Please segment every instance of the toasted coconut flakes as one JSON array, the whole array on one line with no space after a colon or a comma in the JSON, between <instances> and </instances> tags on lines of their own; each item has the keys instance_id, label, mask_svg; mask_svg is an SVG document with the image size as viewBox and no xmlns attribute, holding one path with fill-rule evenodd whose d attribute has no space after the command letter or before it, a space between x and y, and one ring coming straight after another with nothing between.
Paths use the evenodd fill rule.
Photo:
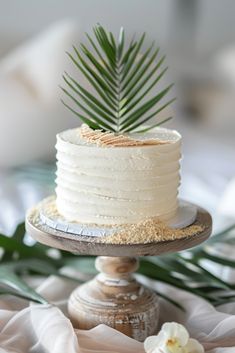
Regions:
<instances>
[{"instance_id":1,"label":"toasted coconut flakes","mask_svg":"<svg viewBox=\"0 0 235 353\"><path fill-rule=\"evenodd\" d=\"M99 240L103 243L112 244L138 244L155 243L163 241L170 241L178 239L186 238L197 234L203 231L204 227L200 224L196 223L192 225L185 228L179 229L174 229L170 227L165 223L159 220L155 219L147 219L147 220L140 222L136 224L128 224L123 226L121 230L109 236L101 237L103 238Z\"/></svg>"}]
</instances>

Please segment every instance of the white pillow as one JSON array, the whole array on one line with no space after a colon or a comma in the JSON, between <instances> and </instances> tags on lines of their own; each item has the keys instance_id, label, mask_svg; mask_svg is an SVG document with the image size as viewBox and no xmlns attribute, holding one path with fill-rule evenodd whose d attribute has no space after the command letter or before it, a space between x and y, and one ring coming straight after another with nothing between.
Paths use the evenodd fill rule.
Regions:
<instances>
[{"instance_id":1,"label":"white pillow","mask_svg":"<svg viewBox=\"0 0 235 353\"><path fill-rule=\"evenodd\" d=\"M56 133L67 128L79 125L79 120L71 114L65 109L60 101L61 93L59 86L62 82L61 77L63 72L67 70L71 73L74 69L64 51L71 50L72 46L78 42L78 32L76 27L72 21L63 21L53 26L33 39L17 48L0 61L0 167L5 167L14 166L30 162L31 160L42 159L47 160L53 157L55 153L54 148Z\"/></svg>"}]
</instances>

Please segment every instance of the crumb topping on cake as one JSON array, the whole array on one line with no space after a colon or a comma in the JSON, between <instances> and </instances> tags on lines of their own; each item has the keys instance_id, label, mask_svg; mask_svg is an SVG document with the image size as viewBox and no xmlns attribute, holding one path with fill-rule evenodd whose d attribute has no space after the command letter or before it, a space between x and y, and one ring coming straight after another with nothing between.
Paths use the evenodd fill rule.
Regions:
<instances>
[{"instance_id":1,"label":"crumb topping on cake","mask_svg":"<svg viewBox=\"0 0 235 353\"><path fill-rule=\"evenodd\" d=\"M145 244L153 242L154 243L164 241L174 240L192 236L201 232L204 230L204 226L200 224L195 223L185 228L179 229L174 229L169 226L164 222L157 219L147 219L143 221L135 224L123 225L121 230L118 231L111 235L102 238L102 243L111 244L137 244L141 243Z\"/></svg>"},{"instance_id":2,"label":"crumb topping on cake","mask_svg":"<svg viewBox=\"0 0 235 353\"><path fill-rule=\"evenodd\" d=\"M146 139L142 139L142 140L129 137L122 134L120 135L115 135L115 133L108 131L104 132L101 130L92 130L88 125L84 124L83 124L80 129L80 137L88 142L93 143L95 143L100 146L109 147L126 147L131 146L129 147L138 146L145 146L165 144L170 143L169 141L164 141L156 138Z\"/></svg>"}]
</instances>

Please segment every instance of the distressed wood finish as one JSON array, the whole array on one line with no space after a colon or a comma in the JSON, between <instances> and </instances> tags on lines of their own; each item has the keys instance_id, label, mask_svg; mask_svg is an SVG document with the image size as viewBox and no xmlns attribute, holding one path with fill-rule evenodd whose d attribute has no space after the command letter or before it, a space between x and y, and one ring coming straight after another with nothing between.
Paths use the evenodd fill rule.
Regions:
<instances>
[{"instance_id":1,"label":"distressed wood finish","mask_svg":"<svg viewBox=\"0 0 235 353\"><path fill-rule=\"evenodd\" d=\"M83 255L94 255L117 256L148 256L157 255L184 250L195 246L206 240L211 235L212 221L210 214L203 209L198 207L198 212L195 224L200 224L204 226L203 231L194 235L180 239L143 244L144 243L136 244L106 244L99 241L94 237L80 236L55 230L42 223L39 216L39 210L37 207L32 209L27 213L26 220L26 228L30 235L36 240L51 247L52 247Z\"/></svg>"},{"instance_id":2,"label":"distressed wood finish","mask_svg":"<svg viewBox=\"0 0 235 353\"><path fill-rule=\"evenodd\" d=\"M145 244L134 244L130 245L124 244L117 245L109 244L103 244L94 237L89 237L79 236L55 230L42 223L39 216L39 210L37 207L32 209L27 213L26 220L26 228L28 232L35 240L52 247L69 251L73 253L91 255L106 255L100 256L96 259L96 268L100 273L92 280L80 286L71 294L68 304L68 309L71 320L75 328L84 329L89 329L102 323L111 326L127 335L136 339L142 341L148 336L156 333L158 324L159 307L157 295L151 290L137 282L133 275L138 267L137 256L157 255L166 253L175 252L189 248L199 244L207 239L211 233L212 223L211 216L205 210L198 208L197 218L195 222L204 226L203 231L192 236L177 240L160 242Z\"/></svg>"},{"instance_id":3,"label":"distressed wood finish","mask_svg":"<svg viewBox=\"0 0 235 353\"><path fill-rule=\"evenodd\" d=\"M75 328L84 329L90 329L102 323L112 327L129 336L137 340L142 341L147 337L156 333L158 326L159 308L157 295L151 290L137 282L132 274L138 267L138 260L133 257L109 257L101 256L96 259L96 268L101 272L94 279L76 289L71 295L68 304L68 313Z\"/></svg>"}]
</instances>

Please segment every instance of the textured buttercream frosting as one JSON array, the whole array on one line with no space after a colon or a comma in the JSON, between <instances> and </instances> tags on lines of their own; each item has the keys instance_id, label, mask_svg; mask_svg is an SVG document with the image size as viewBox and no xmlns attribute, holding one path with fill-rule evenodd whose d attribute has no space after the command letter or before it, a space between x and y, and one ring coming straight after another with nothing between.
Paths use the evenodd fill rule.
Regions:
<instances>
[{"instance_id":1,"label":"textured buttercream frosting","mask_svg":"<svg viewBox=\"0 0 235 353\"><path fill-rule=\"evenodd\" d=\"M145 219L156 218L168 221L175 215L178 205L177 195L180 182L179 165L180 156L181 136L175 131L161 128L157 128L151 132L137 135L131 134L131 138L141 140L148 140L155 139L163 142L158 144L134 146L100 146L93 142L88 141L81 136L81 128L64 131L57 135L57 155L56 202L59 213L69 221L74 221L86 223L107 224L123 224L140 222Z\"/></svg>"}]
</instances>

